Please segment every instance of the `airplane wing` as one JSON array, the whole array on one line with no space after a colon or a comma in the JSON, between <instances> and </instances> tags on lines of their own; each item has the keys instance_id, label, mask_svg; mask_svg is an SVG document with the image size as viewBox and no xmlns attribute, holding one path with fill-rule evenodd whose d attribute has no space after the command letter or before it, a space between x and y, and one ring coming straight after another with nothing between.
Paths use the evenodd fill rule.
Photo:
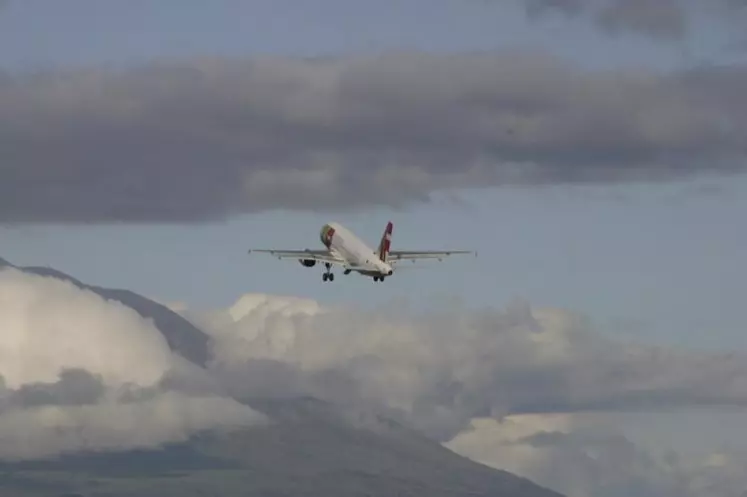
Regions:
<instances>
[{"instance_id":1,"label":"airplane wing","mask_svg":"<svg viewBox=\"0 0 747 497\"><path fill-rule=\"evenodd\" d=\"M407 260L414 261L420 259L437 259L441 260L445 257L452 255L467 254L473 254L478 255L475 251L459 250L435 251L400 251L395 250L388 252L386 261L391 263Z\"/></svg>"},{"instance_id":2,"label":"airplane wing","mask_svg":"<svg viewBox=\"0 0 747 497\"><path fill-rule=\"evenodd\" d=\"M265 249L249 249L247 253L264 253L272 255L279 259L288 258L314 260L321 262L343 265L346 264L345 260L328 250L313 250L309 249L299 250L287 250Z\"/></svg>"}]
</instances>

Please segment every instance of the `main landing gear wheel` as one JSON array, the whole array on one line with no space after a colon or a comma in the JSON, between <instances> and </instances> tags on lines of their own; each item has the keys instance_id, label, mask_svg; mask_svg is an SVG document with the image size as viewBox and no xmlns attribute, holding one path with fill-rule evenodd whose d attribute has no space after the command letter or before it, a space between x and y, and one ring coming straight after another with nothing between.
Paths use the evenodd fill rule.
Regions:
<instances>
[{"instance_id":1,"label":"main landing gear wheel","mask_svg":"<svg viewBox=\"0 0 747 497\"><path fill-rule=\"evenodd\" d=\"M322 278L324 282L331 281L329 282L334 281L334 273L331 272L331 264L327 263L326 265L327 271L323 274Z\"/></svg>"}]
</instances>

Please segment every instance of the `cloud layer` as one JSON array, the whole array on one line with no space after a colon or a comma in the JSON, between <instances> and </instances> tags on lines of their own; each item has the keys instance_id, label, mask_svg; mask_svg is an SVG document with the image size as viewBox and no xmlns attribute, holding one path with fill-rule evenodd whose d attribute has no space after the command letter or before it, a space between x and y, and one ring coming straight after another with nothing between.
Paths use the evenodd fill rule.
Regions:
<instances>
[{"instance_id":1,"label":"cloud layer","mask_svg":"<svg viewBox=\"0 0 747 497\"><path fill-rule=\"evenodd\" d=\"M471 311L456 309L419 315L360 311L323 309L313 302L247 295L228 312L201 323L214 336L212 371L236 371L261 364L278 375L262 374L262 387L283 395L283 385L296 389L329 387L330 392L316 391L319 395L350 399L366 399L405 412L409 419L432 436L446 441L465 428L473 418L534 413L558 414L563 413L644 411L699 406L747 407L747 367L742 354L693 352L632 343L618 343L597 334L583 316L560 309L536 309L520 301L504 311ZM235 392L250 393L255 385L242 379L251 375L241 374Z\"/></svg>"},{"instance_id":2,"label":"cloud layer","mask_svg":"<svg viewBox=\"0 0 747 497\"><path fill-rule=\"evenodd\" d=\"M551 488L579 497L595 497L636 494L645 497L697 497L712 485L718 497L741 496L736 490L747 485L745 460L738 454L715 455L706 461L662 459L630 441L618 428L620 415L629 412L651 413L693 409L744 408L747 404L747 368L744 354L695 352L616 341L597 333L584 317L562 309L537 309L519 301L505 310L471 310L456 308L417 314L387 306L386 312L325 308L312 301L248 294L227 311L192 317L214 336L211 370L233 395L317 396L340 403L376 409L412 425L467 456L522 475ZM714 466L712 458L723 460Z\"/></svg>"},{"instance_id":3,"label":"cloud layer","mask_svg":"<svg viewBox=\"0 0 747 497\"><path fill-rule=\"evenodd\" d=\"M552 12L559 12L569 16L583 16L591 18L601 30L610 34L634 33L658 40L681 40L691 33L694 23L699 16L706 16L720 20L723 27L727 21L747 21L747 3L743 0L521 0L529 17L535 19ZM736 22L737 26L744 27L745 23Z\"/></svg>"},{"instance_id":4,"label":"cloud layer","mask_svg":"<svg viewBox=\"0 0 747 497\"><path fill-rule=\"evenodd\" d=\"M0 74L0 159L3 181L0 185L0 223L201 221L276 208L313 210L381 205L399 206L424 201L436 190L515 184L537 185L572 183L673 180L700 174L744 172L747 121L747 100L741 90L747 83L746 68L708 67L668 74L639 71L590 72L542 53L515 50L495 53L448 55L406 53L311 59L202 60L159 62L137 67L49 71L31 75Z\"/></svg>"},{"instance_id":5,"label":"cloud layer","mask_svg":"<svg viewBox=\"0 0 747 497\"><path fill-rule=\"evenodd\" d=\"M622 433L614 417L598 415L589 416L577 415L527 415L511 416L500 422L486 419L474 420L471 431L466 431L445 445L453 450L490 466L501 468L526 477L573 497L600 497L636 495L642 497L743 497L747 483L745 472L747 461L742 453L727 454L717 450L699 459L688 460L671 451L662 457L658 457L645 448L634 443Z\"/></svg>"},{"instance_id":6,"label":"cloud layer","mask_svg":"<svg viewBox=\"0 0 747 497\"><path fill-rule=\"evenodd\" d=\"M170 351L164 338L150 321L142 319L135 311L59 280L29 275L13 269L1 269L0 274L0 444L0 459L9 460L44 457L81 449L102 450L155 447L164 443L180 441L201 430L253 425L264 421L264 417L250 408L217 393L203 371Z\"/></svg>"},{"instance_id":7,"label":"cloud layer","mask_svg":"<svg viewBox=\"0 0 747 497\"><path fill-rule=\"evenodd\" d=\"M503 310L452 307L418 313L387 305L386 312L325 307L306 299L249 294L228 309L208 312L181 311L211 335L211 358L206 371L172 353L157 328L131 310L61 281L7 269L0 272L0 459L12 460L43 457L84 449L113 450L148 447L184 440L200 430L254 426L268 419L232 398L312 396L392 416L469 457L525 476L543 485L577 497L609 497L609 492L646 497L697 497L708 489L717 497L739 497L747 482L747 440L733 437L746 451L715 450L694 461L673 453L663 458L636 444L620 432L620 416L628 412L674 411L691 408L744 408L747 401L747 368L744 354L695 352L616 341L597 332L582 315L559 309L538 309L519 301Z\"/></svg>"}]
</instances>

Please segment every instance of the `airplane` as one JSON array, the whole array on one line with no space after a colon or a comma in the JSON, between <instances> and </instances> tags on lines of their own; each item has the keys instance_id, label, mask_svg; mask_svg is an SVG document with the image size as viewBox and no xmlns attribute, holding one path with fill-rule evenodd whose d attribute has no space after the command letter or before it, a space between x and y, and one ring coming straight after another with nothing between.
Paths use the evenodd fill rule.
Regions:
<instances>
[{"instance_id":1,"label":"airplane","mask_svg":"<svg viewBox=\"0 0 747 497\"><path fill-rule=\"evenodd\" d=\"M297 258L303 267L313 267L318 263L324 263L326 270L322 276L323 282L334 281L333 265L342 266L345 276L354 271L377 282L383 282L386 277L393 274L397 263L408 260L414 262L418 259L441 259L454 254L471 254L476 252L465 250L425 251L412 251L390 250L391 239L393 230L393 223L389 221L381 237L377 250L373 250L350 231L337 222L331 222L324 224L320 232L320 239L325 249L315 250L311 249L295 250L261 249L249 249L247 253L266 253L280 258Z\"/></svg>"}]
</instances>

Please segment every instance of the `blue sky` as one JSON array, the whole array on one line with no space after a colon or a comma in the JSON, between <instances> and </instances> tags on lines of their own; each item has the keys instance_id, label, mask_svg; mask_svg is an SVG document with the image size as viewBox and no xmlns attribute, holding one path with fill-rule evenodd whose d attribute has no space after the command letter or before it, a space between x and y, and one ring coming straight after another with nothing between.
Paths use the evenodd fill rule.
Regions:
<instances>
[{"instance_id":1,"label":"blue sky","mask_svg":"<svg viewBox=\"0 0 747 497\"><path fill-rule=\"evenodd\" d=\"M217 54L235 56L274 54L312 55L408 48L442 51L488 50L516 45L548 48L582 63L596 65L621 64L665 66L711 57L724 42L716 28L707 39L681 46L668 46L633 37L601 38L585 21L550 18L540 24L528 23L517 4L510 2L485 2L477 0L445 0L440 2L384 0L380 2L321 0L312 4L285 0L221 0L207 3L195 0L182 0L176 10L172 4L143 0L103 2L92 0L73 0L51 3L44 0L23 0L10 3L0 19L0 60L5 67L37 67L137 62L157 57L186 57Z\"/></svg>"},{"instance_id":2,"label":"blue sky","mask_svg":"<svg viewBox=\"0 0 747 497\"><path fill-rule=\"evenodd\" d=\"M283 212L246 216L223 223L195 226L101 226L97 227L25 226L0 229L1 256L17 264L51 265L92 283L127 288L165 301L183 301L198 307L224 306L246 292L304 295L327 303L380 304L405 300L417 306L432 304L434 299L457 296L469 305L502 306L518 297L540 305L563 306L589 314L607 331L649 340L714 348L744 345L742 303L747 287L747 266L743 262L747 240L740 213L747 212L747 181L739 177L704 184L721 190L682 184L586 189L497 189L457 192L458 202L443 194L429 204L399 212L383 209L354 213L314 214ZM724 40L712 34L683 47L654 43L631 37L610 38L599 36L585 22L557 20L528 24L515 6L463 1L372 2L329 0L305 4L286 1L182 1L178 5L141 0L124 2L23 0L11 2L0 15L0 67L8 70L131 63L154 59L208 55L244 56L346 53L399 49L438 51L487 50L509 46L539 46L592 66L638 65L672 67L714 57ZM340 278L333 284L322 284L319 269L305 269L294 262L246 256L247 247L316 248L321 224L337 219L375 244L387 220L395 221L394 248L467 248L479 250L479 258L456 259L403 273L381 285L362 278Z\"/></svg>"}]
</instances>

